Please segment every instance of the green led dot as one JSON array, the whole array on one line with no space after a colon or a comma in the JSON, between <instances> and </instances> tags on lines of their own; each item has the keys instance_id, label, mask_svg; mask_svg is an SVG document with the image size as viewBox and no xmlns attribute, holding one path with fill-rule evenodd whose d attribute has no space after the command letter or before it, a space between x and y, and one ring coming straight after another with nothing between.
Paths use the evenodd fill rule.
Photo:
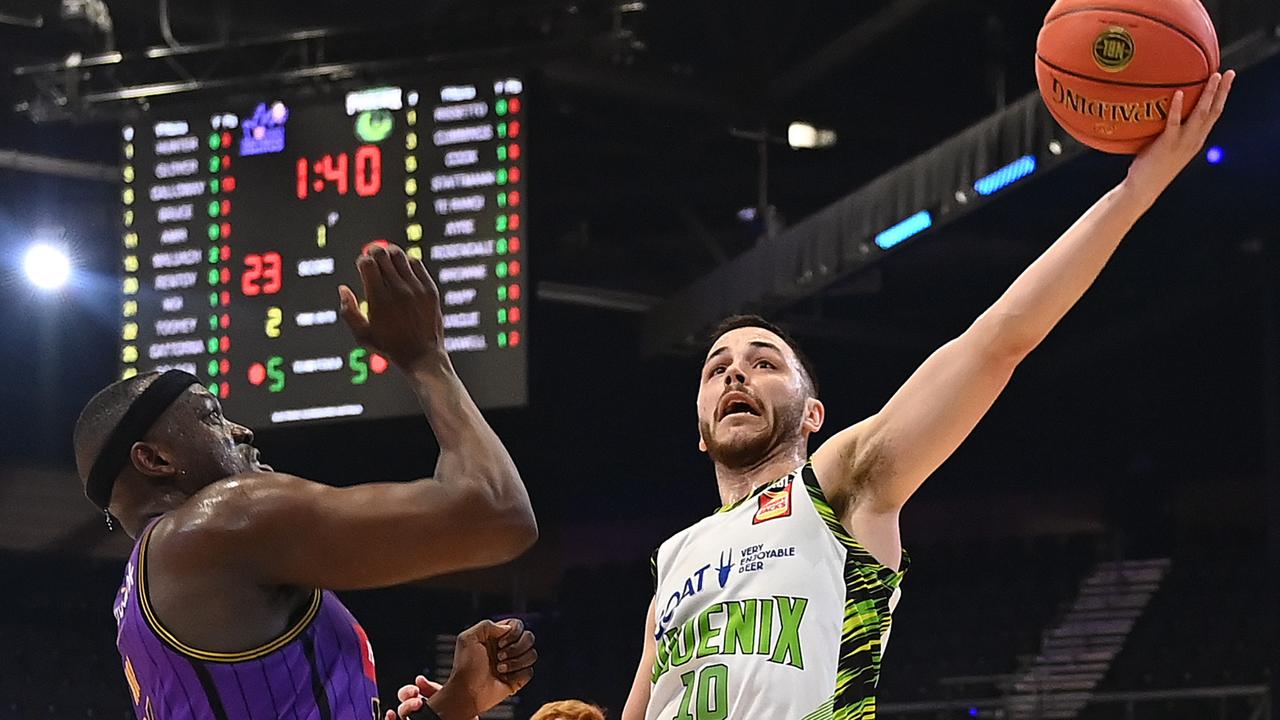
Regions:
<instances>
[{"instance_id":1,"label":"green led dot","mask_svg":"<svg viewBox=\"0 0 1280 720\"><path fill-rule=\"evenodd\" d=\"M218 133L214 133L209 136L208 144L210 149L215 150L220 147L220 137Z\"/></svg>"},{"instance_id":2,"label":"green led dot","mask_svg":"<svg viewBox=\"0 0 1280 720\"><path fill-rule=\"evenodd\" d=\"M211 264L216 264L219 260L219 250L216 246L209 248L208 256L208 262Z\"/></svg>"},{"instance_id":3,"label":"green led dot","mask_svg":"<svg viewBox=\"0 0 1280 720\"><path fill-rule=\"evenodd\" d=\"M507 333L503 332L500 332L497 337L498 346L501 348L507 347L508 341Z\"/></svg>"},{"instance_id":4,"label":"green led dot","mask_svg":"<svg viewBox=\"0 0 1280 720\"><path fill-rule=\"evenodd\" d=\"M498 116L505 116L508 111L508 101L504 98L499 98L495 104L495 111Z\"/></svg>"},{"instance_id":5,"label":"green led dot","mask_svg":"<svg viewBox=\"0 0 1280 720\"><path fill-rule=\"evenodd\" d=\"M508 292L507 287L504 285L497 288L497 296L499 301L506 301L508 297Z\"/></svg>"},{"instance_id":6,"label":"green led dot","mask_svg":"<svg viewBox=\"0 0 1280 720\"><path fill-rule=\"evenodd\" d=\"M218 393L218 387L217 383L210 383L208 387L210 393L216 396Z\"/></svg>"},{"instance_id":7,"label":"green led dot","mask_svg":"<svg viewBox=\"0 0 1280 720\"><path fill-rule=\"evenodd\" d=\"M207 235L211 241L218 239L219 235L219 227L215 224L209 224L207 231Z\"/></svg>"},{"instance_id":8,"label":"green led dot","mask_svg":"<svg viewBox=\"0 0 1280 720\"><path fill-rule=\"evenodd\" d=\"M208 271L208 275L207 277L209 285L217 285L219 281L219 273L216 268L212 268Z\"/></svg>"},{"instance_id":9,"label":"green led dot","mask_svg":"<svg viewBox=\"0 0 1280 720\"><path fill-rule=\"evenodd\" d=\"M508 133L508 126L506 122L498 123L497 129L498 137L501 138L506 138Z\"/></svg>"},{"instance_id":10,"label":"green led dot","mask_svg":"<svg viewBox=\"0 0 1280 720\"><path fill-rule=\"evenodd\" d=\"M499 238L496 244L496 250L499 255L503 255L507 254L509 246L507 238Z\"/></svg>"},{"instance_id":11,"label":"green led dot","mask_svg":"<svg viewBox=\"0 0 1280 720\"><path fill-rule=\"evenodd\" d=\"M507 311L504 307L497 310L497 320L498 324L507 324Z\"/></svg>"},{"instance_id":12,"label":"green led dot","mask_svg":"<svg viewBox=\"0 0 1280 720\"><path fill-rule=\"evenodd\" d=\"M211 308L217 307L219 299L217 292L211 292L209 298L209 303Z\"/></svg>"},{"instance_id":13,"label":"green led dot","mask_svg":"<svg viewBox=\"0 0 1280 720\"><path fill-rule=\"evenodd\" d=\"M503 185L507 184L509 175L508 174L508 170L506 168L502 168L497 171L496 176L496 181L498 185Z\"/></svg>"},{"instance_id":14,"label":"green led dot","mask_svg":"<svg viewBox=\"0 0 1280 720\"><path fill-rule=\"evenodd\" d=\"M209 323L209 329L212 331L216 331L218 328L218 321L217 316L210 316Z\"/></svg>"},{"instance_id":15,"label":"green led dot","mask_svg":"<svg viewBox=\"0 0 1280 720\"><path fill-rule=\"evenodd\" d=\"M495 221L495 228L497 232L506 232L508 228L508 219L506 215L499 215Z\"/></svg>"},{"instance_id":16,"label":"green led dot","mask_svg":"<svg viewBox=\"0 0 1280 720\"><path fill-rule=\"evenodd\" d=\"M497 148L497 157L499 161L506 161L508 157L508 151L506 145L499 145Z\"/></svg>"},{"instance_id":17,"label":"green led dot","mask_svg":"<svg viewBox=\"0 0 1280 720\"><path fill-rule=\"evenodd\" d=\"M507 193L503 192L498 194L497 199L497 205L501 208L505 208L507 205Z\"/></svg>"},{"instance_id":18,"label":"green led dot","mask_svg":"<svg viewBox=\"0 0 1280 720\"><path fill-rule=\"evenodd\" d=\"M210 218L218 217L220 213L219 203L217 201L213 201L209 203L207 211Z\"/></svg>"},{"instance_id":19,"label":"green led dot","mask_svg":"<svg viewBox=\"0 0 1280 720\"><path fill-rule=\"evenodd\" d=\"M209 181L209 185L211 194L218 194L220 191L220 183L219 179L214 178Z\"/></svg>"},{"instance_id":20,"label":"green led dot","mask_svg":"<svg viewBox=\"0 0 1280 720\"><path fill-rule=\"evenodd\" d=\"M217 377L219 369L219 362L215 359L211 359L208 364L207 369L207 374L211 377Z\"/></svg>"},{"instance_id":21,"label":"green led dot","mask_svg":"<svg viewBox=\"0 0 1280 720\"><path fill-rule=\"evenodd\" d=\"M209 172L216 173L220 171L221 167L221 159L216 156L209 158L208 166Z\"/></svg>"},{"instance_id":22,"label":"green led dot","mask_svg":"<svg viewBox=\"0 0 1280 720\"><path fill-rule=\"evenodd\" d=\"M219 347L218 340L215 338L209 338L207 343L208 353L216 353Z\"/></svg>"},{"instance_id":23,"label":"green led dot","mask_svg":"<svg viewBox=\"0 0 1280 720\"><path fill-rule=\"evenodd\" d=\"M505 262L501 262L497 265L495 273L498 278L503 278L507 277L508 273L508 264Z\"/></svg>"}]
</instances>

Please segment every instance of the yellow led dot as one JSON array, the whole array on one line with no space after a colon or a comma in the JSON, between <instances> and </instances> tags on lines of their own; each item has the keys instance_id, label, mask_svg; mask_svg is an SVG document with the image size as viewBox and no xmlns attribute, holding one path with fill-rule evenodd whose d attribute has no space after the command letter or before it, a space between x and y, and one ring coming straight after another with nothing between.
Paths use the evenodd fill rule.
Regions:
<instances>
[{"instance_id":1,"label":"yellow led dot","mask_svg":"<svg viewBox=\"0 0 1280 720\"><path fill-rule=\"evenodd\" d=\"M126 159L132 159L134 156L134 145L131 143L124 145L124 155Z\"/></svg>"},{"instance_id":2,"label":"yellow led dot","mask_svg":"<svg viewBox=\"0 0 1280 720\"><path fill-rule=\"evenodd\" d=\"M123 224L127 227L132 227L134 220L134 212L131 210L126 210L123 214Z\"/></svg>"},{"instance_id":3,"label":"yellow led dot","mask_svg":"<svg viewBox=\"0 0 1280 720\"><path fill-rule=\"evenodd\" d=\"M406 225L406 236L409 241L421 241L423 233L421 225L416 223Z\"/></svg>"},{"instance_id":4,"label":"yellow led dot","mask_svg":"<svg viewBox=\"0 0 1280 720\"><path fill-rule=\"evenodd\" d=\"M417 171L418 163L415 155L410 155L405 157L405 165L406 171L411 173Z\"/></svg>"},{"instance_id":5,"label":"yellow led dot","mask_svg":"<svg viewBox=\"0 0 1280 720\"><path fill-rule=\"evenodd\" d=\"M136 368L131 367L124 370L121 375L121 379L128 379L135 376L139 373Z\"/></svg>"},{"instance_id":6,"label":"yellow led dot","mask_svg":"<svg viewBox=\"0 0 1280 720\"><path fill-rule=\"evenodd\" d=\"M122 311L123 316L127 318L136 316L138 309L137 301L131 300L123 302Z\"/></svg>"},{"instance_id":7,"label":"yellow led dot","mask_svg":"<svg viewBox=\"0 0 1280 720\"><path fill-rule=\"evenodd\" d=\"M416 179L412 178L408 178L405 182L405 192L407 195L412 196L416 194L418 188Z\"/></svg>"},{"instance_id":8,"label":"yellow led dot","mask_svg":"<svg viewBox=\"0 0 1280 720\"><path fill-rule=\"evenodd\" d=\"M413 150L417 148L418 142L418 137L416 132L410 132L406 134L405 145L407 150Z\"/></svg>"},{"instance_id":9,"label":"yellow led dot","mask_svg":"<svg viewBox=\"0 0 1280 720\"><path fill-rule=\"evenodd\" d=\"M122 362L127 363L135 363L138 359L138 351L136 347L137 346L129 345L122 348Z\"/></svg>"},{"instance_id":10,"label":"yellow led dot","mask_svg":"<svg viewBox=\"0 0 1280 720\"><path fill-rule=\"evenodd\" d=\"M133 188L125 188L122 193L122 200L125 205L132 205L135 199L135 194Z\"/></svg>"},{"instance_id":11,"label":"yellow led dot","mask_svg":"<svg viewBox=\"0 0 1280 720\"><path fill-rule=\"evenodd\" d=\"M422 260L422 250L421 246L411 246L406 252L407 255L415 259Z\"/></svg>"},{"instance_id":12,"label":"yellow led dot","mask_svg":"<svg viewBox=\"0 0 1280 720\"><path fill-rule=\"evenodd\" d=\"M411 219L416 216L417 207L417 203L414 199L406 202L406 216Z\"/></svg>"},{"instance_id":13,"label":"yellow led dot","mask_svg":"<svg viewBox=\"0 0 1280 720\"><path fill-rule=\"evenodd\" d=\"M131 232L125 234L123 239L125 247L128 249L132 249L137 248L139 240L137 232Z\"/></svg>"},{"instance_id":14,"label":"yellow led dot","mask_svg":"<svg viewBox=\"0 0 1280 720\"><path fill-rule=\"evenodd\" d=\"M135 173L134 169L132 165L125 165L122 172L123 178L126 183L133 181L135 177Z\"/></svg>"},{"instance_id":15,"label":"yellow led dot","mask_svg":"<svg viewBox=\"0 0 1280 720\"><path fill-rule=\"evenodd\" d=\"M124 267L127 272L137 272L139 268L139 262L137 256L133 255L129 255L124 257Z\"/></svg>"},{"instance_id":16,"label":"yellow led dot","mask_svg":"<svg viewBox=\"0 0 1280 720\"><path fill-rule=\"evenodd\" d=\"M122 339L126 341L131 341L136 340L138 332L138 327L137 323L130 322L125 324L122 331Z\"/></svg>"},{"instance_id":17,"label":"yellow led dot","mask_svg":"<svg viewBox=\"0 0 1280 720\"><path fill-rule=\"evenodd\" d=\"M128 277L124 279L123 286L123 293L126 295L132 295L137 294L139 287L139 283L137 277Z\"/></svg>"},{"instance_id":18,"label":"yellow led dot","mask_svg":"<svg viewBox=\"0 0 1280 720\"><path fill-rule=\"evenodd\" d=\"M417 111L412 109L407 112L406 118L407 120L407 124L411 126L416 125L417 117Z\"/></svg>"}]
</instances>

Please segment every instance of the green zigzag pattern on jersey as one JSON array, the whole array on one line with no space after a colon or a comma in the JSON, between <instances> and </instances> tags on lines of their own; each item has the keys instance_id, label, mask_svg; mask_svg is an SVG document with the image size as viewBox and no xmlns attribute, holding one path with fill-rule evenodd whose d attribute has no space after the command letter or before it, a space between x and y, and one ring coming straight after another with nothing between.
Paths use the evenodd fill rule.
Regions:
<instances>
[{"instance_id":1,"label":"green zigzag pattern on jersey","mask_svg":"<svg viewBox=\"0 0 1280 720\"><path fill-rule=\"evenodd\" d=\"M812 502L819 515L836 538L847 549L844 575L846 587L844 617L835 689L831 699L803 720L874 720L876 716L876 693L882 656L881 638L891 625L890 600L893 592L900 584L909 562L904 552L901 569L897 573L882 565L859 543L850 535L826 500L811 466L807 464L802 475Z\"/></svg>"}]
</instances>

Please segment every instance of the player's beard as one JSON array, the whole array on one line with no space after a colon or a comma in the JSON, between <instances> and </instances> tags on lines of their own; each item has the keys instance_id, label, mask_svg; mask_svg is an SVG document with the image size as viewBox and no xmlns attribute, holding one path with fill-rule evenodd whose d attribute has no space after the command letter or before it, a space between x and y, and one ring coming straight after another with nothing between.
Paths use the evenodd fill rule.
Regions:
<instances>
[{"instance_id":1,"label":"player's beard","mask_svg":"<svg viewBox=\"0 0 1280 720\"><path fill-rule=\"evenodd\" d=\"M779 449L803 442L802 425L806 402L803 397L778 408L774 414L775 421L766 432L757 433L748 437L722 443L717 440L710 424L700 420L700 432L710 458L718 465L732 469L749 468L759 464L772 455Z\"/></svg>"}]
</instances>

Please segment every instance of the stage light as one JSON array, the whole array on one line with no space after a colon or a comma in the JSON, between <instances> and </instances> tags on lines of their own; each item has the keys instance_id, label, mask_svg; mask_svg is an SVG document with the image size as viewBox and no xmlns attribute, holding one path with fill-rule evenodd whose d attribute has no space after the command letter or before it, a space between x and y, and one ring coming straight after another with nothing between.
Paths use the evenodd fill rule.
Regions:
<instances>
[{"instance_id":1,"label":"stage light","mask_svg":"<svg viewBox=\"0 0 1280 720\"><path fill-rule=\"evenodd\" d=\"M1061 142L1057 140L1051 140L1048 145L1049 152L1056 156L1061 155L1063 151L1063 146Z\"/></svg>"},{"instance_id":2,"label":"stage light","mask_svg":"<svg viewBox=\"0 0 1280 720\"><path fill-rule=\"evenodd\" d=\"M788 129L788 144L794 149L815 149L832 147L836 142L837 138L835 130L817 128L809 123L801 122L792 122Z\"/></svg>"},{"instance_id":3,"label":"stage light","mask_svg":"<svg viewBox=\"0 0 1280 720\"><path fill-rule=\"evenodd\" d=\"M1037 168L1037 158L1032 155L1027 155L1003 167L991 174L978 180L974 185L974 189L982 196L989 196L1034 173Z\"/></svg>"},{"instance_id":4,"label":"stage light","mask_svg":"<svg viewBox=\"0 0 1280 720\"><path fill-rule=\"evenodd\" d=\"M1214 165L1220 164L1224 160L1225 156L1223 149L1219 146L1211 146L1206 153L1206 159L1209 164Z\"/></svg>"},{"instance_id":5,"label":"stage light","mask_svg":"<svg viewBox=\"0 0 1280 720\"><path fill-rule=\"evenodd\" d=\"M35 243L27 251L24 258L24 269L29 280L32 284L43 290L52 291L60 289L68 282L71 272L71 263L65 252L55 246L44 243Z\"/></svg>"},{"instance_id":6,"label":"stage light","mask_svg":"<svg viewBox=\"0 0 1280 720\"><path fill-rule=\"evenodd\" d=\"M913 215L878 234L875 238L875 244L883 250L888 250L906 240L932 227L933 221L931 213L927 211L922 211Z\"/></svg>"}]
</instances>

